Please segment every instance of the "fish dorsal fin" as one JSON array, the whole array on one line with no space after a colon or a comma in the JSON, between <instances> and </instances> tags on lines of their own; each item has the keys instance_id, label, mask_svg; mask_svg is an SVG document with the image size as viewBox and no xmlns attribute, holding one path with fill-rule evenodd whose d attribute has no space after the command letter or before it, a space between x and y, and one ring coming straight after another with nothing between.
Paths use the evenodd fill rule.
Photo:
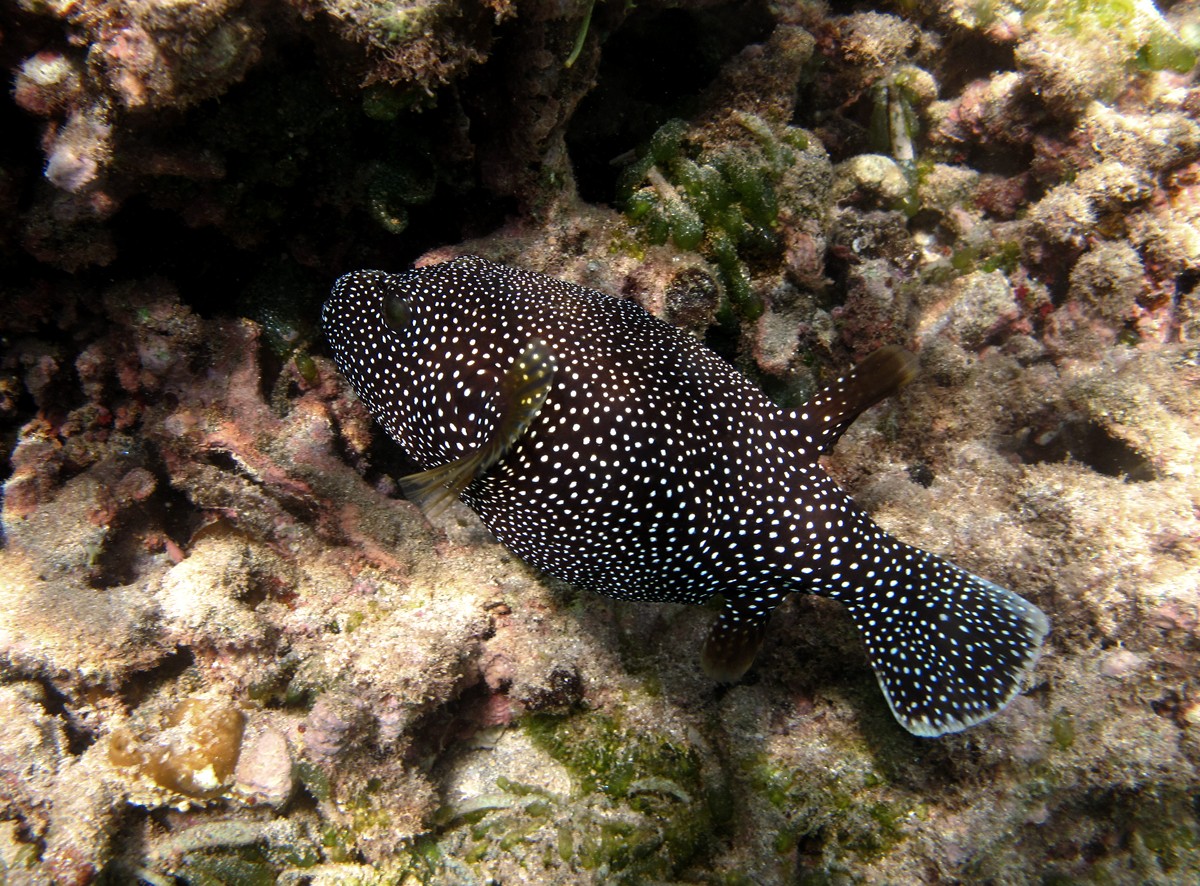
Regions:
<instances>
[{"instance_id":1,"label":"fish dorsal fin","mask_svg":"<svg viewBox=\"0 0 1200 886\"><path fill-rule=\"evenodd\" d=\"M819 392L802 407L792 412L793 427L797 429L806 446L815 446L820 453L828 452L855 418L864 411L897 391L912 381L917 372L917 357L899 346L889 345L876 350L847 373Z\"/></svg>"},{"instance_id":2,"label":"fish dorsal fin","mask_svg":"<svg viewBox=\"0 0 1200 886\"><path fill-rule=\"evenodd\" d=\"M557 367L555 356L546 343L535 339L528 343L522 353L515 358L503 377L498 394L499 416L492 438L476 450L453 461L425 471L400 478L399 484L406 497L431 515L439 513L473 481L498 462L526 432L540 411L550 390Z\"/></svg>"}]
</instances>

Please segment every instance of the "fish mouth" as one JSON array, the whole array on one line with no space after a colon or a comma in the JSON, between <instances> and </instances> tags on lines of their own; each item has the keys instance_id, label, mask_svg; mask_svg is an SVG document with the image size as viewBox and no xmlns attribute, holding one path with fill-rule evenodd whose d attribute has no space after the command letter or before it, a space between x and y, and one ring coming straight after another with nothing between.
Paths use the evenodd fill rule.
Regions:
<instances>
[{"instance_id":1,"label":"fish mouth","mask_svg":"<svg viewBox=\"0 0 1200 886\"><path fill-rule=\"evenodd\" d=\"M382 271L367 270L345 273L336 280L327 299L322 306L321 319L323 332L334 351L339 356L360 346L369 333L382 324L381 307L387 291L386 281L389 275Z\"/></svg>"}]
</instances>

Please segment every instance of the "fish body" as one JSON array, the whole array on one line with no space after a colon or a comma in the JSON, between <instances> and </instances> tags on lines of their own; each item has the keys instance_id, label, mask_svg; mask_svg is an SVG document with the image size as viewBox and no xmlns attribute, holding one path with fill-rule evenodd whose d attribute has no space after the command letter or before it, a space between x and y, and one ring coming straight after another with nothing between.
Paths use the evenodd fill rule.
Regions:
<instances>
[{"instance_id":1,"label":"fish body","mask_svg":"<svg viewBox=\"0 0 1200 886\"><path fill-rule=\"evenodd\" d=\"M817 458L831 447L856 415L909 381L916 359L898 348L883 348L797 410L780 410L732 367L692 337L621 298L470 256L400 274L363 270L340 277L323 309L323 324L339 367L378 422L425 471L401 482L408 496L431 508L458 494L504 544L528 563L579 586L617 599L701 603L718 593L726 601L704 644L701 663L719 681L739 679L758 652L771 612L789 592L815 593L843 602L864 637L871 662L892 711L905 729L926 737L958 731L992 716L1012 699L1034 664L1049 625L1043 613L1024 598L884 533L824 472Z\"/></svg>"}]
</instances>

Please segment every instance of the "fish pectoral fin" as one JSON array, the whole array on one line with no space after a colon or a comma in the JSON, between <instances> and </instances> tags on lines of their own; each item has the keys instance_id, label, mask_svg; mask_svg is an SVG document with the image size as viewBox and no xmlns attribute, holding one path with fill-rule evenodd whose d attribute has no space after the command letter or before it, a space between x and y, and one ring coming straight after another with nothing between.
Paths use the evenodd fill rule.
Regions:
<instances>
[{"instance_id":1,"label":"fish pectoral fin","mask_svg":"<svg viewBox=\"0 0 1200 886\"><path fill-rule=\"evenodd\" d=\"M740 679L752 665L762 645L769 619L769 613L741 611L727 604L712 625L703 646L701 657L702 668L709 677L721 683L733 683Z\"/></svg>"},{"instance_id":2,"label":"fish pectoral fin","mask_svg":"<svg viewBox=\"0 0 1200 886\"><path fill-rule=\"evenodd\" d=\"M557 368L557 361L553 352L545 342L538 338L530 341L509 367L502 380L499 395L500 417L492 440L482 448L488 452L478 471L485 471L502 458L526 432L541 410L550 391Z\"/></svg>"},{"instance_id":3,"label":"fish pectoral fin","mask_svg":"<svg viewBox=\"0 0 1200 886\"><path fill-rule=\"evenodd\" d=\"M876 350L843 376L819 392L802 407L791 414L806 442L817 447L820 452L828 452L855 418L867 409L895 393L914 379L917 373L918 363L916 356L899 346L889 345Z\"/></svg>"},{"instance_id":4,"label":"fish pectoral fin","mask_svg":"<svg viewBox=\"0 0 1200 886\"><path fill-rule=\"evenodd\" d=\"M483 454L481 449L473 453L435 468L401 477L398 482L405 497L415 503L431 516L438 514L452 501L462 493L480 471Z\"/></svg>"},{"instance_id":5,"label":"fish pectoral fin","mask_svg":"<svg viewBox=\"0 0 1200 886\"><path fill-rule=\"evenodd\" d=\"M437 514L464 491L471 483L498 462L526 432L542 408L551 388L557 365L554 353L544 341L537 339L530 341L510 365L502 379L498 396L499 415L493 437L475 451L441 466L400 478L399 484L405 496L431 515Z\"/></svg>"}]
</instances>

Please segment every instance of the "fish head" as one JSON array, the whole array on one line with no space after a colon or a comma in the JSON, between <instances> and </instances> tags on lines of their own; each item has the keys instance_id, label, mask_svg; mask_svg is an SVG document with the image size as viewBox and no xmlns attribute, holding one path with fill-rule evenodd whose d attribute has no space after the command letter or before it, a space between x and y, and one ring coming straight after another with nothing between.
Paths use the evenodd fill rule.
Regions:
<instances>
[{"instance_id":1,"label":"fish head","mask_svg":"<svg viewBox=\"0 0 1200 886\"><path fill-rule=\"evenodd\" d=\"M370 412L393 439L420 465L434 465L458 458L493 439L499 417L496 399L510 355L505 353L507 319L502 305L488 294L484 278L463 259L396 274L375 270L354 271L339 278L322 310L323 327L339 368Z\"/></svg>"}]
</instances>

